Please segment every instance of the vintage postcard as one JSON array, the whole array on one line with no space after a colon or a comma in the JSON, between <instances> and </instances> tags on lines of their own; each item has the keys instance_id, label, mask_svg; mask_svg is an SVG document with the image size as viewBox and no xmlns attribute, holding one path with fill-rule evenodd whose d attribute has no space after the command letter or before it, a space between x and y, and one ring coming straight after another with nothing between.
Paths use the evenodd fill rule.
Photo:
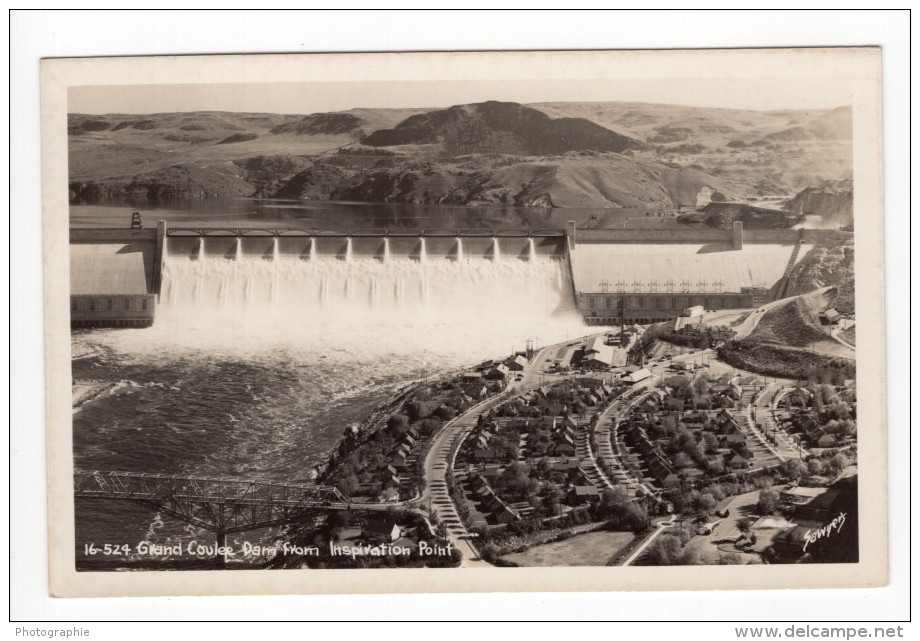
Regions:
<instances>
[{"instance_id":1,"label":"vintage postcard","mask_svg":"<svg viewBox=\"0 0 920 641\"><path fill-rule=\"evenodd\" d=\"M836 49L363 54L54 59L42 63L43 174L51 592L58 596L398 592L664 590L883 586L887 581L886 426L881 167L880 49Z\"/></svg>"}]
</instances>

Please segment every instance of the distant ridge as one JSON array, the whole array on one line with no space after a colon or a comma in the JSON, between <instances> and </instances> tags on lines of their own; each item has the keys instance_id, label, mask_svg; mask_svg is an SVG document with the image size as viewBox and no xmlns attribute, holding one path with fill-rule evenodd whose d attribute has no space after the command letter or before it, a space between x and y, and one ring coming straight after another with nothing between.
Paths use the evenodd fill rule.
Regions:
<instances>
[{"instance_id":1,"label":"distant ridge","mask_svg":"<svg viewBox=\"0 0 920 641\"><path fill-rule=\"evenodd\" d=\"M443 143L447 149L457 154L478 153L518 153L528 155L556 155L571 151L622 152L631 149L644 149L648 146L639 140L619 134L585 119L568 117L552 119L542 112L513 102L488 101L483 103L457 106L416 115L406 119L393 128L376 131L363 140L364 144L376 147Z\"/></svg>"},{"instance_id":2,"label":"distant ridge","mask_svg":"<svg viewBox=\"0 0 920 641\"><path fill-rule=\"evenodd\" d=\"M70 196L72 204L119 203L159 203L185 199L240 197L492 206L672 209L678 207L703 207L711 201L732 201L774 207L808 188L815 188L786 207L801 213L829 216L847 205L843 196L827 193L828 181L852 180L852 109L751 111L626 102L573 102L525 104L492 100L446 108L355 108L344 111L307 114L245 113L210 111L134 114L69 114L68 123ZM836 218L823 223L832 226L846 224Z\"/></svg>"}]
</instances>

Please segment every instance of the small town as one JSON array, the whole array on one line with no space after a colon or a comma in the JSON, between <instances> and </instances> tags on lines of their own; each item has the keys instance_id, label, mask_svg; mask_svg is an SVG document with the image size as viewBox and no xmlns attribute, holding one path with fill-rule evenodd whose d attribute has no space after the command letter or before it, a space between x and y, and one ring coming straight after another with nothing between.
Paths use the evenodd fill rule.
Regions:
<instances>
[{"instance_id":1,"label":"small town","mask_svg":"<svg viewBox=\"0 0 920 641\"><path fill-rule=\"evenodd\" d=\"M533 345L502 360L488 360L450 376L415 384L358 428L347 430L319 480L334 485L351 500L355 514L373 514L375 518L344 525L335 535L358 545L377 542L413 550L404 561L426 564L419 554L419 531L459 552L449 557L455 564L508 566L575 565L727 565L843 561L857 553L856 382L844 372L814 370L806 381L740 371L719 359L719 348L736 333L725 326L708 328L678 319L675 330L659 326L627 326L536 350ZM409 517L416 527L399 527Z\"/></svg>"}]
</instances>

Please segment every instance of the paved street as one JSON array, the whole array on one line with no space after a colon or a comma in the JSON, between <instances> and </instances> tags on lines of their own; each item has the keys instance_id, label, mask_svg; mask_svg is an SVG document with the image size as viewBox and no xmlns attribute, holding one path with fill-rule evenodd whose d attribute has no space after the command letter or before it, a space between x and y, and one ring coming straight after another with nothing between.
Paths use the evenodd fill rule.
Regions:
<instances>
[{"instance_id":1,"label":"paved street","mask_svg":"<svg viewBox=\"0 0 920 641\"><path fill-rule=\"evenodd\" d=\"M444 523L449 541L463 553L462 567L488 567L489 564L479 559L479 554L474 545L468 538L469 533L463 524L448 491L447 474L453 462L453 453L463 439L475 426L479 415L500 400L489 399L466 412L446 425L434 439L424 462L425 489L415 504L425 508L430 508L440 521Z\"/></svg>"}]
</instances>

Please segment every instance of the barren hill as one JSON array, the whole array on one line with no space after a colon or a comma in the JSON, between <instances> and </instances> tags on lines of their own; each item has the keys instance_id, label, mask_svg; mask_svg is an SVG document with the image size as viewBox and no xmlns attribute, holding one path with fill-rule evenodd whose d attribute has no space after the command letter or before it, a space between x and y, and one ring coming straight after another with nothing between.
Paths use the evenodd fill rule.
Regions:
<instances>
[{"instance_id":1,"label":"barren hill","mask_svg":"<svg viewBox=\"0 0 920 641\"><path fill-rule=\"evenodd\" d=\"M583 118L566 117L553 119L540 111L516 103L490 101L478 104L455 106L412 116L391 129L380 129L362 141L369 146L394 146L412 144L443 144L444 150L453 155L463 155L473 153L517 153L525 155L556 155L571 151L605 151L620 152L630 149L643 149L647 146L636 139L612 131Z\"/></svg>"},{"instance_id":2,"label":"barren hill","mask_svg":"<svg viewBox=\"0 0 920 641\"><path fill-rule=\"evenodd\" d=\"M804 188L851 177L850 144L839 132L846 129L850 110L758 112L630 103L561 103L534 105L490 101L441 109L361 109L308 115L211 112L137 114L71 114L68 121L71 202L83 203L107 201L158 202L170 199L244 196L401 202L607 208L698 206L713 200L789 199ZM798 127L808 130L807 140L783 140L782 132Z\"/></svg>"}]
</instances>

